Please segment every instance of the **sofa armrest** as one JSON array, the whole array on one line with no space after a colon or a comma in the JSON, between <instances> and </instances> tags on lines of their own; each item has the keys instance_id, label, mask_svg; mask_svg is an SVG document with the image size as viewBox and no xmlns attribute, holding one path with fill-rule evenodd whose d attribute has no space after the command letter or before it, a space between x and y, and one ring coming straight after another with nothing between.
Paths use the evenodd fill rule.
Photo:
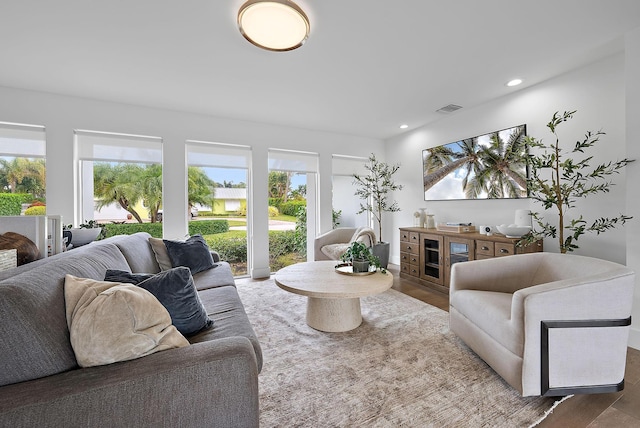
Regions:
<instances>
[{"instance_id":1,"label":"sofa armrest","mask_svg":"<svg viewBox=\"0 0 640 428\"><path fill-rule=\"evenodd\" d=\"M164 351L134 360L103 366L75 370L27 382L0 387L0 426L135 426L139 427L164 426L199 427L206 426L233 427L257 427L259 414L258 401L258 372L255 354L250 341L243 337L230 337Z\"/></svg>"},{"instance_id":2,"label":"sofa armrest","mask_svg":"<svg viewBox=\"0 0 640 428\"><path fill-rule=\"evenodd\" d=\"M338 243L349 243L357 228L344 227L333 229L318 236L314 240L314 258L316 261L321 260L332 260L322 252L321 248L326 245Z\"/></svg>"},{"instance_id":3,"label":"sofa armrest","mask_svg":"<svg viewBox=\"0 0 640 428\"><path fill-rule=\"evenodd\" d=\"M536 255L541 253L518 255L471 261L454 264L451 268L450 295L453 295L456 291L465 289L511 293L523 288L531 286L539 263Z\"/></svg>"}]
</instances>

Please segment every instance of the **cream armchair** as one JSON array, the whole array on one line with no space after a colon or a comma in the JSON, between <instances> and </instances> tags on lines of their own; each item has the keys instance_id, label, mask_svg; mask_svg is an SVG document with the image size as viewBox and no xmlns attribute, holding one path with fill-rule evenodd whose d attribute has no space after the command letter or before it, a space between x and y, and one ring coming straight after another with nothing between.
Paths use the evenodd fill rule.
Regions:
<instances>
[{"instance_id":1,"label":"cream armchair","mask_svg":"<svg viewBox=\"0 0 640 428\"><path fill-rule=\"evenodd\" d=\"M376 244L377 240L373 229L366 227L354 228L356 227L343 227L331 230L315 238L314 243L314 258L316 261L321 260L338 260L352 242L357 240L362 242L371 247Z\"/></svg>"},{"instance_id":2,"label":"cream armchair","mask_svg":"<svg viewBox=\"0 0 640 428\"><path fill-rule=\"evenodd\" d=\"M453 264L450 294L450 329L457 335L507 382L524 396L556 396L580 393L616 392L623 389L627 347L634 288L634 272L623 265L589 257L548 253L533 253Z\"/></svg>"}]
</instances>

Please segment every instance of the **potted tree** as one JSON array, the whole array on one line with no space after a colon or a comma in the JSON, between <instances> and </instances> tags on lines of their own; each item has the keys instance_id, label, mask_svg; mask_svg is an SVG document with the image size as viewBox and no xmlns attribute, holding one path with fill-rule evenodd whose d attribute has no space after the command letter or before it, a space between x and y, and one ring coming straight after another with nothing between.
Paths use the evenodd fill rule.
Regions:
<instances>
[{"instance_id":1,"label":"potted tree","mask_svg":"<svg viewBox=\"0 0 640 428\"><path fill-rule=\"evenodd\" d=\"M561 150L556 129L558 125L571 119L576 111L563 112L563 114L555 113L547 125L556 140L548 145L532 137L526 137L526 144L530 147L538 150L535 154L531 154L526 158L531 171L531 176L527 181L527 187L531 198L542 204L545 210L555 209L557 213L557 225L546 220L539 213L532 213L535 228L521 239L517 245L525 246L545 237L558 238L560 254L570 252L578 248L577 241L579 237L588 232L601 233L623 224L632 217L621 214L615 218L601 217L589 223L581 216L568 220L567 211L575 207L578 199L594 194L608 192L613 183L608 179L633 161L627 158L613 162L611 161L591 167L592 156L584 157L584 151L597 143L604 132L587 132L582 141L578 140L570 153ZM583 159L575 159L571 156L581 156Z\"/></svg>"},{"instance_id":2,"label":"potted tree","mask_svg":"<svg viewBox=\"0 0 640 428\"><path fill-rule=\"evenodd\" d=\"M341 260L352 264L354 274L355 273L369 272L370 266L375 266L377 269L382 267L379 258L372 253L371 248L367 246L363 243L358 241L353 241L342 256L341 255Z\"/></svg>"},{"instance_id":3,"label":"potted tree","mask_svg":"<svg viewBox=\"0 0 640 428\"><path fill-rule=\"evenodd\" d=\"M374 245L372 249L373 253L380 259L380 263L383 268L387 267L389 256L389 242L382 242L382 217L384 212L398 212L400 209L396 201L390 202L388 198L390 192L402 189L402 185L396 184L393 180L393 176L398 170L400 166L399 164L392 165L379 161L373 153L369 157L365 169L369 172L365 175L353 174L353 183L356 187L355 195L363 201L360 204L360 210L356 213L370 212L374 218L378 225L378 229L379 243Z\"/></svg>"}]
</instances>

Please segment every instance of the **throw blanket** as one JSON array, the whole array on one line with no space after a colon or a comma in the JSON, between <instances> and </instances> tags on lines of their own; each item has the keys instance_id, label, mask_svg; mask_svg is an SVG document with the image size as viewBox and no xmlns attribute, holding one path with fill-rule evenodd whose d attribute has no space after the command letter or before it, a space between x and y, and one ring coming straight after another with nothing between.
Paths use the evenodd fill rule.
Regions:
<instances>
[{"instance_id":1,"label":"throw blanket","mask_svg":"<svg viewBox=\"0 0 640 428\"><path fill-rule=\"evenodd\" d=\"M328 257L334 260L339 260L342 255L348 248L352 242L358 241L364 243L370 247L374 245L377 241L375 233L370 227L359 227L354 233L351 239L348 243L339 243L326 245L321 248L321 251Z\"/></svg>"},{"instance_id":2,"label":"throw blanket","mask_svg":"<svg viewBox=\"0 0 640 428\"><path fill-rule=\"evenodd\" d=\"M374 230L369 227L359 227L355 232L351 239L350 243L357 241L365 243L370 247L376 244L377 240Z\"/></svg>"}]
</instances>

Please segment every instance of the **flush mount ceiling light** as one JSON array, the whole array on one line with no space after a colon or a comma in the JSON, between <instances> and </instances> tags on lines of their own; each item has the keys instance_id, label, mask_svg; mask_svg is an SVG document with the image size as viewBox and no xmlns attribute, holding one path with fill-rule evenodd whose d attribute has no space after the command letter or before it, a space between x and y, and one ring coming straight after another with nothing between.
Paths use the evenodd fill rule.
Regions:
<instances>
[{"instance_id":1,"label":"flush mount ceiling light","mask_svg":"<svg viewBox=\"0 0 640 428\"><path fill-rule=\"evenodd\" d=\"M307 39L310 29L309 19L302 9L292 1L286 0L249 0L243 4L238 13L237 21L241 33L251 43L261 48L272 51L289 51L302 46Z\"/></svg>"},{"instance_id":2,"label":"flush mount ceiling light","mask_svg":"<svg viewBox=\"0 0 640 428\"><path fill-rule=\"evenodd\" d=\"M505 86L511 87L519 85L523 82L522 79L521 79L516 78L516 79L511 80L505 84L507 85Z\"/></svg>"}]
</instances>

